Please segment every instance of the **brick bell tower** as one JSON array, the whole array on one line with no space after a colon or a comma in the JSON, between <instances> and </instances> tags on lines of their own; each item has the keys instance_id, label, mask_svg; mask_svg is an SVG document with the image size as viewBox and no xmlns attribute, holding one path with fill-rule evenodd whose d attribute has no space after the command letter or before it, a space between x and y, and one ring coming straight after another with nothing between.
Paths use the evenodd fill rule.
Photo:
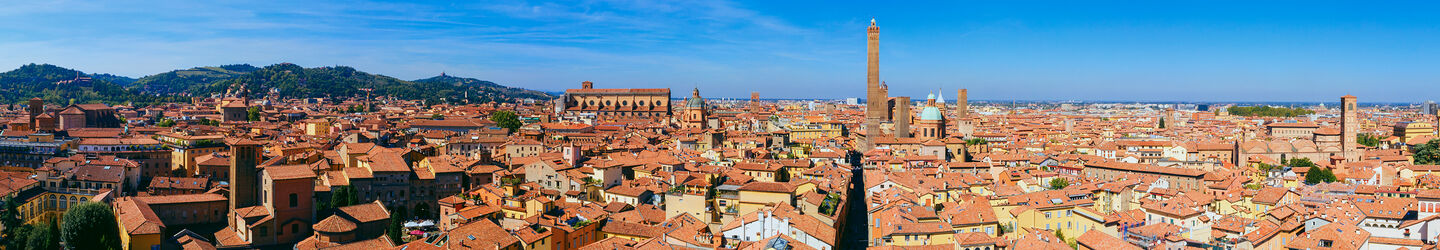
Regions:
<instances>
[{"instance_id":1,"label":"brick bell tower","mask_svg":"<svg viewBox=\"0 0 1440 250\"><path fill-rule=\"evenodd\" d=\"M888 98L886 91L880 82L878 64L878 43L879 29L876 25L876 22L872 17L871 24L867 29L867 94L866 98L867 102L866 114L864 123L867 140L863 148L866 150L871 149L867 138L873 138L882 135L880 124L887 117L886 112L889 111Z\"/></svg>"}]
</instances>

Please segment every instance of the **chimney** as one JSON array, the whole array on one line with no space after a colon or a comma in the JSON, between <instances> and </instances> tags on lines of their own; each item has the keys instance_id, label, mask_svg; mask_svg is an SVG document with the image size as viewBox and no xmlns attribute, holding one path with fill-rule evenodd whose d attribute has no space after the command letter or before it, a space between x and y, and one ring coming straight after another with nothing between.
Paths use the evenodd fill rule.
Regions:
<instances>
[{"instance_id":1,"label":"chimney","mask_svg":"<svg viewBox=\"0 0 1440 250\"><path fill-rule=\"evenodd\" d=\"M593 82L589 81L586 81L582 82L582 89L593 89Z\"/></svg>"}]
</instances>

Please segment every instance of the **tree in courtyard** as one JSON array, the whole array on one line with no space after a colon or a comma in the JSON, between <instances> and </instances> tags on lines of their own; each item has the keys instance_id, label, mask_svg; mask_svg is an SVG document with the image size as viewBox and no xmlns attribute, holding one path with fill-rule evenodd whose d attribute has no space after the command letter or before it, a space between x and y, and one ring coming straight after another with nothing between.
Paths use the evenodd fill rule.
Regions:
<instances>
[{"instance_id":1,"label":"tree in courtyard","mask_svg":"<svg viewBox=\"0 0 1440 250\"><path fill-rule=\"evenodd\" d=\"M510 111L498 111L490 115L490 120L496 122L499 127L506 128L508 133L512 133L518 130L522 124L516 114Z\"/></svg>"},{"instance_id":2,"label":"tree in courtyard","mask_svg":"<svg viewBox=\"0 0 1440 250\"><path fill-rule=\"evenodd\" d=\"M1317 165L1308 158L1293 158L1288 160L1287 164L1293 168L1297 168L1314 167Z\"/></svg>"},{"instance_id":3,"label":"tree in courtyard","mask_svg":"<svg viewBox=\"0 0 1440 250\"><path fill-rule=\"evenodd\" d=\"M359 201L358 196L353 187L349 186L339 186L332 191L331 200L329 206L333 208L355 205Z\"/></svg>"},{"instance_id":4,"label":"tree in courtyard","mask_svg":"<svg viewBox=\"0 0 1440 250\"><path fill-rule=\"evenodd\" d=\"M259 121L261 118L260 110L261 111L260 107L256 106L257 107L250 107L247 111L247 120L250 121Z\"/></svg>"},{"instance_id":5,"label":"tree in courtyard","mask_svg":"<svg viewBox=\"0 0 1440 250\"><path fill-rule=\"evenodd\" d=\"M1312 185L1322 183L1327 183L1336 181L1336 178L1331 170L1320 167L1311 167L1306 173L1305 179L1305 183Z\"/></svg>"},{"instance_id":6,"label":"tree in courtyard","mask_svg":"<svg viewBox=\"0 0 1440 250\"><path fill-rule=\"evenodd\" d=\"M1357 143L1369 147L1377 147L1380 142L1380 138L1377 137L1368 133L1361 133L1356 135L1357 139Z\"/></svg>"},{"instance_id":7,"label":"tree in courtyard","mask_svg":"<svg viewBox=\"0 0 1440 250\"><path fill-rule=\"evenodd\" d=\"M393 242L399 243L404 242L402 238L404 234L403 229L404 217L402 214L405 209L393 209L390 211L393 211L388 225L387 224L386 234L391 240Z\"/></svg>"},{"instance_id":8,"label":"tree in courtyard","mask_svg":"<svg viewBox=\"0 0 1440 250\"><path fill-rule=\"evenodd\" d=\"M1050 189L1054 190L1058 190L1063 189L1069 185L1068 179L1056 177L1051 180L1049 184L1050 184Z\"/></svg>"},{"instance_id":9,"label":"tree in courtyard","mask_svg":"<svg viewBox=\"0 0 1440 250\"><path fill-rule=\"evenodd\" d=\"M161 127L171 127L175 125L177 123L173 120L168 118L163 118L156 123L156 126Z\"/></svg>"},{"instance_id":10,"label":"tree in courtyard","mask_svg":"<svg viewBox=\"0 0 1440 250\"><path fill-rule=\"evenodd\" d=\"M1414 160L1415 164L1432 165L1440 164L1440 139L1433 139L1426 143L1415 146Z\"/></svg>"},{"instance_id":11,"label":"tree in courtyard","mask_svg":"<svg viewBox=\"0 0 1440 250\"><path fill-rule=\"evenodd\" d=\"M37 226L32 227L26 240L28 249L38 249L49 250L60 249L59 238L60 231L58 226L53 222L47 222Z\"/></svg>"},{"instance_id":12,"label":"tree in courtyard","mask_svg":"<svg viewBox=\"0 0 1440 250\"><path fill-rule=\"evenodd\" d=\"M70 249L116 249L120 248L118 240L119 234L115 215L108 204L96 202L86 202L72 207L64 213L60 238Z\"/></svg>"},{"instance_id":13,"label":"tree in courtyard","mask_svg":"<svg viewBox=\"0 0 1440 250\"><path fill-rule=\"evenodd\" d=\"M26 249L28 242L28 238L33 227L28 225L22 225L14 227L6 227L5 230L4 245L6 249Z\"/></svg>"}]
</instances>

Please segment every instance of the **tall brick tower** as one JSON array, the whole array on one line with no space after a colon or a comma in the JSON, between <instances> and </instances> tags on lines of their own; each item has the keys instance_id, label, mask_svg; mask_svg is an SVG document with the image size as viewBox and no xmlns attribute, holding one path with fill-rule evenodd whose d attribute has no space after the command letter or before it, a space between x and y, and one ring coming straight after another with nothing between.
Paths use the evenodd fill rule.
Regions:
<instances>
[{"instance_id":1,"label":"tall brick tower","mask_svg":"<svg viewBox=\"0 0 1440 250\"><path fill-rule=\"evenodd\" d=\"M259 205L257 192L259 189L257 167L261 159L260 147L262 143L247 139L239 138L226 139L226 143L230 148L230 171L229 176L230 192L229 207L232 212L236 209Z\"/></svg>"},{"instance_id":2,"label":"tall brick tower","mask_svg":"<svg viewBox=\"0 0 1440 250\"><path fill-rule=\"evenodd\" d=\"M761 107L759 101L759 93L757 92L752 92L751 94L750 107L750 112L754 114L758 114L761 110Z\"/></svg>"},{"instance_id":3,"label":"tall brick tower","mask_svg":"<svg viewBox=\"0 0 1440 250\"><path fill-rule=\"evenodd\" d=\"M957 103L957 108L956 113L957 119L964 119L968 118L968 89L963 88L958 90Z\"/></svg>"},{"instance_id":4,"label":"tall brick tower","mask_svg":"<svg viewBox=\"0 0 1440 250\"><path fill-rule=\"evenodd\" d=\"M36 123L36 117L44 112L44 101L37 97L29 100L27 110L29 117L29 123L31 130L35 131L39 131L39 124Z\"/></svg>"},{"instance_id":5,"label":"tall brick tower","mask_svg":"<svg viewBox=\"0 0 1440 250\"><path fill-rule=\"evenodd\" d=\"M903 95L902 97L896 97L894 111L894 136L898 138L910 138L911 136L910 126L911 120L911 98Z\"/></svg>"},{"instance_id":6,"label":"tall brick tower","mask_svg":"<svg viewBox=\"0 0 1440 250\"><path fill-rule=\"evenodd\" d=\"M1342 143L1341 148L1343 156L1347 162L1351 162L1358 161L1360 157L1359 151L1355 149L1358 145L1356 135L1358 122L1358 118L1356 112L1356 97L1351 95L1346 95L1341 97L1341 117Z\"/></svg>"},{"instance_id":7,"label":"tall brick tower","mask_svg":"<svg viewBox=\"0 0 1440 250\"><path fill-rule=\"evenodd\" d=\"M956 108L956 114L955 118L956 122L955 130L959 136L970 136L974 131L974 124L969 116L968 99L968 89L963 88L958 90L958 94Z\"/></svg>"},{"instance_id":8,"label":"tall brick tower","mask_svg":"<svg viewBox=\"0 0 1440 250\"><path fill-rule=\"evenodd\" d=\"M865 129L867 138L871 138L879 136L883 134L880 129L880 123L886 118L888 109L888 97L883 88L879 79L878 58L878 42L879 30L873 18L871 24L867 29L868 38L867 55L867 105L865 121ZM868 141L864 149L869 150Z\"/></svg>"}]
</instances>

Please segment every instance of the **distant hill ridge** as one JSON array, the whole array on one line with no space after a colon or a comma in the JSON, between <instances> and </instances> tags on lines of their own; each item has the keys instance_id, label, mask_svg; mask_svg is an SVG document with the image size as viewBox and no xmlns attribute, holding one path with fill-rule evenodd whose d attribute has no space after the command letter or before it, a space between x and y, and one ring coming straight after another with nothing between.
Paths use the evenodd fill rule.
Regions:
<instances>
[{"instance_id":1,"label":"distant hill ridge","mask_svg":"<svg viewBox=\"0 0 1440 250\"><path fill-rule=\"evenodd\" d=\"M425 100L429 103L439 103L443 101L477 103L531 98L544 100L554 98L551 94L539 91L509 87L483 80L445 75L411 81L359 71L345 66L306 68L290 63L281 63L263 67L256 67L246 64L227 65L176 70L147 76L136 79L108 74L90 74L49 64L29 64L0 75L0 102L15 103L38 96L56 103L66 103L73 99L78 103L91 103L100 102L118 104L133 101L140 104L180 101L189 101L185 96L207 96L228 91L233 87L243 86L256 95L272 95L287 98L332 97L347 97L363 95L362 88L374 89L375 96L394 96L402 99ZM73 79L78 76L90 77L85 84L62 85L55 83Z\"/></svg>"}]
</instances>

